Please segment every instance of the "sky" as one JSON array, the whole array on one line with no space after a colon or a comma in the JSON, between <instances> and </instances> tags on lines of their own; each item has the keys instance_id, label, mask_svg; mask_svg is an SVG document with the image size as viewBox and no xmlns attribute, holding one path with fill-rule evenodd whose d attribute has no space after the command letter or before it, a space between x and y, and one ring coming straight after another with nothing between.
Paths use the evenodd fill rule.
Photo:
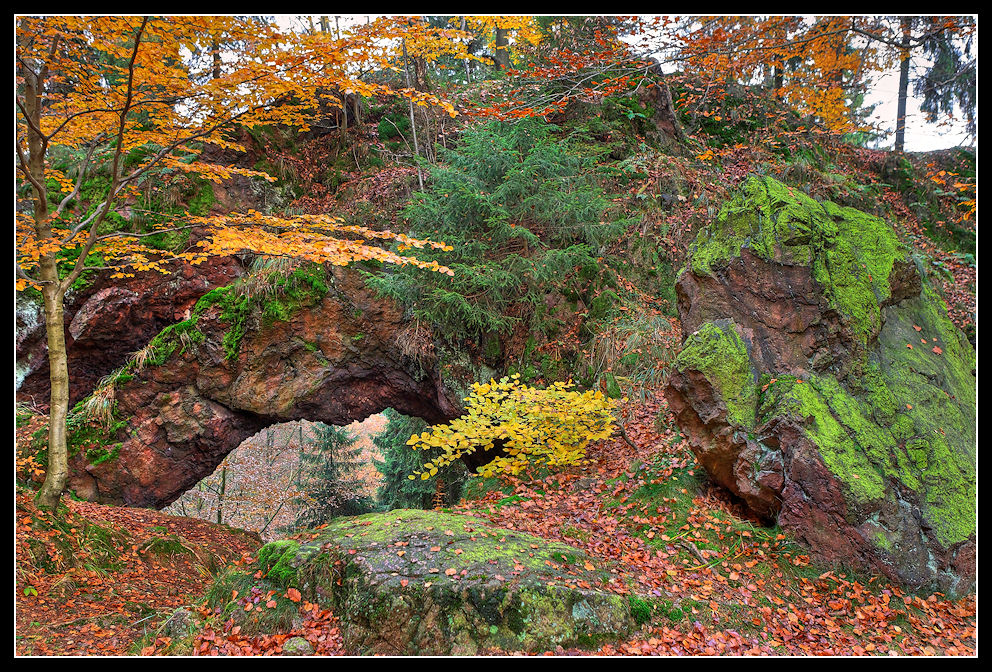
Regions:
<instances>
[{"instance_id":1,"label":"sky","mask_svg":"<svg viewBox=\"0 0 992 672\"><path fill-rule=\"evenodd\" d=\"M912 97L912 83L910 89L910 96L907 102L907 119L905 141L905 150L909 152L921 152L964 145L971 146L972 142L964 128L964 122L945 126L927 122L920 110L919 99ZM897 71L883 74L866 95L866 105L877 104L870 121L892 131L888 136L877 143L878 148L891 148L894 142L894 132L897 108L897 99L899 75Z\"/></svg>"}]
</instances>

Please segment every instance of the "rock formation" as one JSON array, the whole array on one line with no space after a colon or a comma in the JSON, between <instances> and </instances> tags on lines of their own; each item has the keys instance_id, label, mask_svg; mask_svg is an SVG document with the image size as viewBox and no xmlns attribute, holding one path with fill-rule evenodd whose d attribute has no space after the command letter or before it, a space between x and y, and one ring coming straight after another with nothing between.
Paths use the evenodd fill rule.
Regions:
<instances>
[{"instance_id":1,"label":"rock formation","mask_svg":"<svg viewBox=\"0 0 992 672\"><path fill-rule=\"evenodd\" d=\"M404 655L475 655L487 650L542 652L561 646L595 647L603 642L621 640L636 627L629 600L604 588L608 573L590 563L603 564L579 549L513 530L494 528L480 518L430 511L397 509L390 512L338 518L302 542L287 540L272 542L259 550L258 565L221 578L213 592L225 618L229 616L246 632L267 631L273 616L266 610L247 612L229 589L258 571L278 594L295 587L304 599L332 609L340 618L345 649L363 654Z\"/></svg>"},{"instance_id":2,"label":"rock formation","mask_svg":"<svg viewBox=\"0 0 992 672\"><path fill-rule=\"evenodd\" d=\"M743 499L753 511L785 528L809 547L820 560L879 571L905 587L963 593L974 586L976 517L976 387L974 350L947 317L946 308L926 279L925 263L901 245L891 227L878 218L827 202L821 204L773 179L752 177L696 240L676 286L685 342L669 373L665 392L681 427L688 432L694 453L713 479Z\"/></svg>"},{"instance_id":3,"label":"rock formation","mask_svg":"<svg viewBox=\"0 0 992 672\"><path fill-rule=\"evenodd\" d=\"M152 341L140 363L135 359L113 376L114 416L119 424L98 461L89 450L76 453L70 487L81 497L136 506L164 507L213 470L233 448L268 425L302 418L342 426L389 408L437 423L458 416L465 390L452 382L487 373L473 369L466 359L435 352L430 334L418 332L391 300L379 299L353 270L316 271L310 277L299 271L290 281L301 286L278 289L242 284L216 289L201 298L187 320L168 327Z\"/></svg>"},{"instance_id":4,"label":"rock formation","mask_svg":"<svg viewBox=\"0 0 992 672\"><path fill-rule=\"evenodd\" d=\"M199 266L184 264L174 273L167 275L152 271L139 273L125 285L109 278L109 272L97 277L93 283L72 294L67 303L66 320L66 341L69 363L71 406L88 395L102 378L124 363L129 354L145 346L152 337L167 326L186 317L197 300L209 290L232 282L243 273L242 265L233 257L212 258ZM50 384L43 314L40 307L18 301L16 340L17 365L19 377L18 399L44 407L48 402Z\"/></svg>"}]
</instances>

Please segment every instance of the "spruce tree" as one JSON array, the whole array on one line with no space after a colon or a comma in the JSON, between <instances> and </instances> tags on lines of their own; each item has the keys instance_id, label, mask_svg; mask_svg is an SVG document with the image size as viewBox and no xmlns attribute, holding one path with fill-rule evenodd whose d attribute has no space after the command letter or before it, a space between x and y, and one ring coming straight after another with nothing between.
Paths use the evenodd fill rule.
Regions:
<instances>
[{"instance_id":1,"label":"spruce tree","mask_svg":"<svg viewBox=\"0 0 992 672\"><path fill-rule=\"evenodd\" d=\"M461 496L462 487L468 474L464 466L459 463L450 466L435 479L425 480L407 478L417 470L421 470L423 465L430 457L426 451L414 451L407 443L411 436L429 430L428 424L420 418L404 416L390 408L384 412L388 420L386 428L372 439L383 460L372 460L375 466L384 477L376 496L376 503L383 510L406 508L429 509L434 507L440 494L440 504L447 505L457 502ZM443 491L438 492L439 482Z\"/></svg>"},{"instance_id":2,"label":"spruce tree","mask_svg":"<svg viewBox=\"0 0 992 672\"><path fill-rule=\"evenodd\" d=\"M360 494L362 483L354 474L360 463L360 448L356 446L357 437L344 428L318 424L316 441L302 445L300 449L300 468L298 472L297 485L301 493L296 500L298 513L294 525L295 529L304 529L319 526L338 516L359 515L374 510L374 504L369 497Z\"/></svg>"}]
</instances>

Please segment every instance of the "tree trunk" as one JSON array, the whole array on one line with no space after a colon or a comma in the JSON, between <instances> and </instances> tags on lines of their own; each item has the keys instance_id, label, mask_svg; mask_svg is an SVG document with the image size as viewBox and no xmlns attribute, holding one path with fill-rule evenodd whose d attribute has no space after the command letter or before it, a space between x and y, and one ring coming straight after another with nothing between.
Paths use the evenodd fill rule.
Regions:
<instances>
[{"instance_id":1,"label":"tree trunk","mask_svg":"<svg viewBox=\"0 0 992 672\"><path fill-rule=\"evenodd\" d=\"M464 63L466 75L466 81L471 84L471 68L470 66L471 62L469 58L464 59ZM464 32L466 31L466 17L462 15L460 23L460 30Z\"/></svg>"},{"instance_id":2,"label":"tree trunk","mask_svg":"<svg viewBox=\"0 0 992 672\"><path fill-rule=\"evenodd\" d=\"M212 61L213 67L212 74L212 78L216 80L221 78L221 67L220 44L218 39L214 38L211 43L212 52Z\"/></svg>"},{"instance_id":3,"label":"tree trunk","mask_svg":"<svg viewBox=\"0 0 992 672\"><path fill-rule=\"evenodd\" d=\"M226 490L227 472L227 468L226 466L222 468L221 475L221 483L218 495L218 505L216 519L217 524L223 524L223 507Z\"/></svg>"},{"instance_id":4,"label":"tree trunk","mask_svg":"<svg viewBox=\"0 0 992 672\"><path fill-rule=\"evenodd\" d=\"M59 279L56 254L52 250L39 259L39 279L42 284L50 374L50 393L48 459L45 480L36 497L37 504L40 508L53 511L57 509L68 479L68 460L66 435L69 395L69 383L64 318L64 292ZM28 130L28 159L26 169L31 178L34 200L33 217L36 236L39 241L49 241L53 236L49 220L45 165L46 142L36 129L41 128L41 89L44 76L24 67L25 114L31 121Z\"/></svg>"},{"instance_id":5,"label":"tree trunk","mask_svg":"<svg viewBox=\"0 0 992 672\"><path fill-rule=\"evenodd\" d=\"M900 72L897 109L897 120L894 150L898 152L904 152L905 138L906 113L908 94L910 59L909 44L910 46L912 21L911 17L901 17L902 41Z\"/></svg>"},{"instance_id":6,"label":"tree trunk","mask_svg":"<svg viewBox=\"0 0 992 672\"><path fill-rule=\"evenodd\" d=\"M44 305L50 374L50 394L48 460L45 480L36 498L38 506L43 509L55 511L59 504L62 493L66 486L68 477L68 463L66 429L69 399L69 385L67 353L65 341L63 299L58 284L56 263L53 254L50 261L42 260L41 278L44 282L50 277L54 277L54 281L48 281L43 287Z\"/></svg>"},{"instance_id":7,"label":"tree trunk","mask_svg":"<svg viewBox=\"0 0 992 672\"><path fill-rule=\"evenodd\" d=\"M411 98L409 102L409 113L414 144L414 149L417 159L420 156L413 100ZM405 38L402 42L402 50L407 86L412 89ZM424 188L424 184L422 172L418 163L417 167L419 187L422 192Z\"/></svg>"},{"instance_id":8,"label":"tree trunk","mask_svg":"<svg viewBox=\"0 0 992 672\"><path fill-rule=\"evenodd\" d=\"M494 61L497 67L501 69L509 69L511 64L508 46L508 30L503 28L496 28L494 51Z\"/></svg>"}]
</instances>

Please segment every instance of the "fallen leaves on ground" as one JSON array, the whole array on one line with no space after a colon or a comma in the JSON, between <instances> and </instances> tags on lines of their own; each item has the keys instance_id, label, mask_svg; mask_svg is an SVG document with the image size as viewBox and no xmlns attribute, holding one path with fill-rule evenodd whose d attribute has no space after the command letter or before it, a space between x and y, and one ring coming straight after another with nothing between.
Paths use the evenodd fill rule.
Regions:
<instances>
[{"instance_id":1,"label":"fallen leaves on ground","mask_svg":"<svg viewBox=\"0 0 992 672\"><path fill-rule=\"evenodd\" d=\"M109 506L69 500L64 503L69 509L61 524L55 525L50 514L37 510L30 492L17 494L16 654L21 655L71 656L156 655L166 651L172 642L169 637L153 637L163 622L179 607L205 617L198 605L212 580L214 571L229 564L247 561L262 543L257 535L194 519L171 516L151 510ZM331 613L302 603L300 626L292 632L247 638L229 623L201 632L195 640L193 655L271 655L281 653L282 643L298 635L308 640L317 654L340 654L342 650L338 623ZM109 529L112 533L105 557L91 557Z\"/></svg>"},{"instance_id":2,"label":"fallen leaves on ground","mask_svg":"<svg viewBox=\"0 0 992 672\"><path fill-rule=\"evenodd\" d=\"M668 614L658 614L630 641L604 645L597 655L976 655L976 596L951 602L940 595L912 596L876 577L817 570L808 555L784 535L747 519L747 512L716 487L704 482L682 518L668 508L669 499L644 500L637 496L645 487L701 472L684 439L669 421L659 427L654 420L667 414L663 398L629 409L626 432L637 448L618 440L600 444L589 451L590 464L533 482L507 480L515 500L505 504L507 492L489 493L481 500L462 503L461 510L486 517L494 524L573 544L601 560L614 574L608 588L616 593L650 599ZM551 653L583 653L560 649ZM685 489L676 492L685 499Z\"/></svg>"}]
</instances>

